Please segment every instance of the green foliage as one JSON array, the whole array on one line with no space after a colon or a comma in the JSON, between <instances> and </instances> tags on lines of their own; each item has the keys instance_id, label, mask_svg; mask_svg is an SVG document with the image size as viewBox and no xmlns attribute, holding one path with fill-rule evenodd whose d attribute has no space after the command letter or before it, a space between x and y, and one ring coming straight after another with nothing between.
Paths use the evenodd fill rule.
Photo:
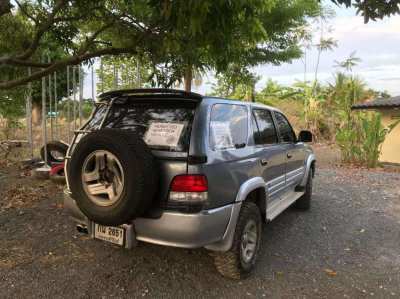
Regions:
<instances>
[{"instance_id":1,"label":"green foliage","mask_svg":"<svg viewBox=\"0 0 400 299\"><path fill-rule=\"evenodd\" d=\"M16 93L13 94L13 98L9 97L3 93L0 93L0 118L7 118L14 119L23 116L25 107L24 94L23 89L18 96Z\"/></svg>"},{"instance_id":2,"label":"green foliage","mask_svg":"<svg viewBox=\"0 0 400 299\"><path fill-rule=\"evenodd\" d=\"M22 126L20 122L20 118L24 115L24 105L23 96L19 95L15 98L16 100L12 99L6 95L2 92L0 92L0 121L3 120L2 131L5 139L9 138L11 133L16 129ZM14 97L16 94L14 92ZM23 90L20 92L23 93Z\"/></svg>"},{"instance_id":3,"label":"green foliage","mask_svg":"<svg viewBox=\"0 0 400 299\"><path fill-rule=\"evenodd\" d=\"M246 68L241 68L236 65L231 65L223 74L221 73L216 75L217 82L213 84L212 89L211 95L232 98L242 100L250 101L254 98L255 92L255 85L260 79L260 77L251 72Z\"/></svg>"},{"instance_id":4,"label":"green foliage","mask_svg":"<svg viewBox=\"0 0 400 299\"><path fill-rule=\"evenodd\" d=\"M337 4L343 4L349 7L352 5L357 8L357 14L360 13L364 18L364 22L366 23L370 20L382 19L383 17L398 14L400 13L400 0L388 0L384 1L380 0L330 0Z\"/></svg>"},{"instance_id":5,"label":"green foliage","mask_svg":"<svg viewBox=\"0 0 400 299\"><path fill-rule=\"evenodd\" d=\"M336 40L335 40L331 37L327 38L321 38L319 42L316 46L318 50L323 51L330 51L337 47L338 45Z\"/></svg>"},{"instance_id":6,"label":"green foliage","mask_svg":"<svg viewBox=\"0 0 400 299\"><path fill-rule=\"evenodd\" d=\"M348 163L355 163L369 167L376 167L379 159L381 146L386 136L393 128L394 124L388 128L382 128L380 115L376 113L355 112L351 110L352 105L381 95L381 93L368 89L366 85L359 77L340 72L335 74L333 82L324 86L315 81L311 83L307 82L297 82L291 86L283 86L271 80L267 81L264 88L254 95L257 102L279 107L289 115L289 117L296 120L297 129L306 128L312 132L316 141L323 140L335 141L341 150L343 162ZM213 89L213 95L248 100L246 86L253 86L245 81L232 88L231 77L220 76ZM346 63L342 68L348 68ZM296 118L300 118L301 122Z\"/></svg>"},{"instance_id":7,"label":"green foliage","mask_svg":"<svg viewBox=\"0 0 400 299\"><path fill-rule=\"evenodd\" d=\"M66 65L75 65L99 56L125 54L143 56L147 56L158 71L152 74L163 77L168 74L167 85L172 85L176 80L191 79L193 70L201 73L209 69L224 72L232 63L247 67L263 63L277 64L298 57L301 53L298 43L304 36L298 32L308 19L321 14L320 1L312 0L258 0L236 1L206 0L200 1L108 0L86 1L46 1L24 0L16 1L2 0L0 7L0 66L15 68L12 76L5 80L0 81L0 89L7 89L25 84L55 71L64 69ZM352 0L331 0L349 6L353 4L363 13L366 21L394 14L399 13L399 0L380 1ZM44 65L39 62L45 49L48 54L52 55L51 48L62 45L63 56L53 59L49 65ZM31 76L17 69L23 66L44 67ZM161 66L168 71L159 72ZM157 77L157 82L166 82Z\"/></svg>"},{"instance_id":8,"label":"green foliage","mask_svg":"<svg viewBox=\"0 0 400 299\"><path fill-rule=\"evenodd\" d=\"M30 48L27 58L31 64L40 60L40 48L61 44L66 55L52 60L52 68L48 67L42 72L63 68L68 64L76 64L80 61L103 55L126 54L148 58L154 69L152 73L161 84L169 86L185 77L191 79L194 71L202 73L210 69L222 74L232 64L238 65L242 68L254 66L263 63L277 64L288 61L301 55L297 30L306 23L307 18L317 16L320 11L320 3L314 0L281 0L216 1L212 0L196 1L171 1L123 0L109 1L105 0L91 1L43 1L25 0L17 11L22 17L23 21L32 25L30 30L22 30L21 34L28 32L25 38L9 39L5 42L10 45L15 44L14 49L9 48L3 53L5 58L22 55L25 49ZM25 83L22 79L15 82L8 80L0 83L0 89ZM7 60L6 64L15 65L15 61ZM7 16L14 22L15 15L11 14ZM6 26L1 17L0 24ZM24 75L18 74L14 79ZM38 37L39 43L35 42Z\"/></svg>"},{"instance_id":9,"label":"green foliage","mask_svg":"<svg viewBox=\"0 0 400 299\"><path fill-rule=\"evenodd\" d=\"M14 16L8 14L1 17L0 28L0 56L4 53L15 50L24 46L24 42L29 36L31 28L29 24L22 16L18 14ZM1 91L0 94L0 117L9 119L10 121L22 116L24 107L24 102L25 88L16 89L7 92ZM26 70L0 65L0 81L12 79L14 77L19 75Z\"/></svg>"},{"instance_id":10,"label":"green foliage","mask_svg":"<svg viewBox=\"0 0 400 299\"><path fill-rule=\"evenodd\" d=\"M349 163L356 163L367 166L369 168L373 168L377 166L381 150L382 143L384 142L385 138L399 122L399 120L386 128L382 126L381 115L375 112L361 112L354 115L351 120L352 126L348 126L338 129L336 137L337 143L341 149L343 161Z\"/></svg>"},{"instance_id":11,"label":"green foliage","mask_svg":"<svg viewBox=\"0 0 400 299\"><path fill-rule=\"evenodd\" d=\"M119 89L138 88L150 85L153 75L151 65L149 61L143 58L141 59L135 57L125 56L103 57L101 60L101 67L96 70L99 79L97 83L97 90L106 91L113 89Z\"/></svg>"},{"instance_id":12,"label":"green foliage","mask_svg":"<svg viewBox=\"0 0 400 299\"><path fill-rule=\"evenodd\" d=\"M381 122L381 117L379 113L371 112L355 112L351 110L351 106L356 103L375 96L374 93L367 89L365 83L355 76L349 76L342 73L337 73L335 77L335 84L330 85L330 102L332 109L332 115L334 118L333 125L336 129L336 142L339 146L342 154L343 161L347 163L355 163L369 167L376 167L378 163L381 146L384 141L387 134L393 129L394 125L388 128L383 128ZM348 65L344 64L343 67L348 69Z\"/></svg>"},{"instance_id":13,"label":"green foliage","mask_svg":"<svg viewBox=\"0 0 400 299\"><path fill-rule=\"evenodd\" d=\"M29 42L34 30L32 21L23 16L19 10L14 14L8 14L1 17L0 22L0 57L12 53L22 52L29 47ZM22 116L25 110L25 101L28 90L27 85L5 91L0 91L0 117L6 118L12 120ZM35 54L35 59L39 60L44 59L56 60L66 55L64 46L59 39L54 36L45 36L38 50ZM0 64L0 81L8 81L28 74L28 67L13 67L6 64ZM67 94L66 72L57 72L57 93L59 102ZM32 102L41 106L42 96L41 81L34 81L32 84ZM54 102L54 75L52 72L51 76L52 96ZM23 7L29 11L33 8L26 2ZM46 77L46 85L48 88L48 84L49 77ZM32 67L32 73L38 70Z\"/></svg>"},{"instance_id":14,"label":"green foliage","mask_svg":"<svg viewBox=\"0 0 400 299\"><path fill-rule=\"evenodd\" d=\"M335 61L336 65L336 67L344 68L346 71L351 72L352 72L353 67L360 63L361 61L361 59L355 56L357 52L353 51L348 58L347 58L343 61Z\"/></svg>"},{"instance_id":15,"label":"green foliage","mask_svg":"<svg viewBox=\"0 0 400 299\"><path fill-rule=\"evenodd\" d=\"M229 81L224 92L226 94L228 89L235 89L241 82L235 82L239 75L247 78L245 69L262 63L269 63L278 64L299 57L301 53L298 46L298 37L296 32L306 21L306 16L316 16L319 12L319 5L314 1L303 0L289 1L266 1L253 0L249 1L204 1L170 2L167 7L165 16L175 29L180 28L184 30L171 31L171 36L165 46L157 52L157 56L150 55L154 64L162 65L167 72L171 74L169 84L186 78L190 80L192 70L202 73L208 70L214 70L219 74L227 75ZM239 71L236 76L232 76L234 69Z\"/></svg>"},{"instance_id":16,"label":"green foliage","mask_svg":"<svg viewBox=\"0 0 400 299\"><path fill-rule=\"evenodd\" d=\"M73 121L73 117L74 101L72 100L68 100L68 99L61 102L60 101L58 108L59 114L58 116L68 121L68 109L70 114L70 118L69 120ZM92 100L90 99L83 99L82 106L82 115L84 119L86 119L90 116L94 106ZM78 101L75 101L76 116L77 118L79 117L78 110L78 105L79 105Z\"/></svg>"}]
</instances>

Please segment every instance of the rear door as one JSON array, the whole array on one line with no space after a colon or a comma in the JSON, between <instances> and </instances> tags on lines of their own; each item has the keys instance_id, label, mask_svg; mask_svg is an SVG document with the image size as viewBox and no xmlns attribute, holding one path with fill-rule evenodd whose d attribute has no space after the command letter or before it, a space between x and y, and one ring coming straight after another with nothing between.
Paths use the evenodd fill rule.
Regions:
<instances>
[{"instance_id":1,"label":"rear door","mask_svg":"<svg viewBox=\"0 0 400 299\"><path fill-rule=\"evenodd\" d=\"M285 167L286 159L285 152L279 142L277 132L271 112L267 109L261 108L254 108L252 112L252 118L253 136L255 144L255 150L260 164L262 176L267 184L268 198L270 202L278 199L280 194L285 190Z\"/></svg>"},{"instance_id":2,"label":"rear door","mask_svg":"<svg viewBox=\"0 0 400 299\"><path fill-rule=\"evenodd\" d=\"M241 184L248 179L254 165L252 157L252 148L247 145L249 137L249 109L247 105L225 102L221 103L214 103L209 106L209 119L207 124L208 130L203 130L208 134L204 137L207 144L207 164L201 166L200 173L205 173L209 182L208 189L208 194L210 201L209 208L219 207L234 202ZM196 170L197 167L190 166L190 173ZM195 132L199 137L202 130Z\"/></svg>"},{"instance_id":3,"label":"rear door","mask_svg":"<svg viewBox=\"0 0 400 299\"><path fill-rule=\"evenodd\" d=\"M287 190L292 190L301 180L303 176L304 172L304 160L305 158L304 145L300 143L297 143L297 139L293 129L286 117L282 113L275 111L274 115L279 134L280 142L285 151L286 165L285 176L286 186Z\"/></svg>"}]
</instances>

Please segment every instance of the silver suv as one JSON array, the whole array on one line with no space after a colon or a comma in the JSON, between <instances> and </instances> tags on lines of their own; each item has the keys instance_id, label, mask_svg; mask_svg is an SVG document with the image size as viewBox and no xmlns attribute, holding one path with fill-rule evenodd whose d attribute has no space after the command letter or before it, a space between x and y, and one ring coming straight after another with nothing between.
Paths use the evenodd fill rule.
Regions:
<instances>
[{"instance_id":1,"label":"silver suv","mask_svg":"<svg viewBox=\"0 0 400 299\"><path fill-rule=\"evenodd\" d=\"M259 104L212 97L170 89L136 89L112 91L102 94L90 119L76 134L67 152L66 163L67 187L65 191L65 205L76 222L78 231L88 234L93 238L114 243L126 248L132 248L137 240L162 245L189 248L204 247L213 252L216 267L222 275L233 278L242 278L249 274L254 267L260 245L263 222L271 221L290 206L305 210L309 209L312 192L312 181L315 170L315 157L312 150L305 142L312 142L311 132L302 131L296 136L289 122L282 112L275 108Z\"/></svg>"}]
</instances>

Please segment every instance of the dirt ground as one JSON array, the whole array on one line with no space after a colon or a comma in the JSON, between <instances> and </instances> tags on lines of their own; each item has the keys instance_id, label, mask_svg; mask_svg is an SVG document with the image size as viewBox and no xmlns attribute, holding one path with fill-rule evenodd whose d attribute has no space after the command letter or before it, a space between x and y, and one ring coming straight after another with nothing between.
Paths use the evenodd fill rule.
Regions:
<instances>
[{"instance_id":1,"label":"dirt ground","mask_svg":"<svg viewBox=\"0 0 400 299\"><path fill-rule=\"evenodd\" d=\"M132 250L121 249L113 245L89 239L79 234L63 209L61 188L46 181L35 180L13 165L0 164L0 298L23 298L37 297L56 298L111 298L154 297L233 297L298 298L400 298L400 172L395 172L338 167L337 152L324 146L316 148L317 156L320 162L314 183L313 207L309 212L301 212L289 209L272 222L264 226L262 250L255 273L248 279L238 282L223 278L215 270L211 259L206 250L186 250L141 243Z\"/></svg>"}]
</instances>

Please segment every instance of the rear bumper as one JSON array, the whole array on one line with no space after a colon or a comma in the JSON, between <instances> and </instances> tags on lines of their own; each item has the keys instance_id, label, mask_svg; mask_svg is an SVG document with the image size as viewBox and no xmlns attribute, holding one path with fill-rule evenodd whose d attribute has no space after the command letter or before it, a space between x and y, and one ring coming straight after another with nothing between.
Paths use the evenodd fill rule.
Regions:
<instances>
[{"instance_id":1,"label":"rear bumper","mask_svg":"<svg viewBox=\"0 0 400 299\"><path fill-rule=\"evenodd\" d=\"M232 212L240 208L240 203L237 203L210 210L205 210L195 214L189 214L169 211L165 211L160 218L156 219L140 218L135 219L131 225L127 225L127 240L126 244L134 244L134 239L155 244L187 248L197 248L219 242L223 240L228 229L228 224L232 223L231 216L237 214ZM93 224L80 210L68 192L64 192L64 205L76 223L88 227L89 235L93 235L91 232Z\"/></svg>"}]
</instances>

